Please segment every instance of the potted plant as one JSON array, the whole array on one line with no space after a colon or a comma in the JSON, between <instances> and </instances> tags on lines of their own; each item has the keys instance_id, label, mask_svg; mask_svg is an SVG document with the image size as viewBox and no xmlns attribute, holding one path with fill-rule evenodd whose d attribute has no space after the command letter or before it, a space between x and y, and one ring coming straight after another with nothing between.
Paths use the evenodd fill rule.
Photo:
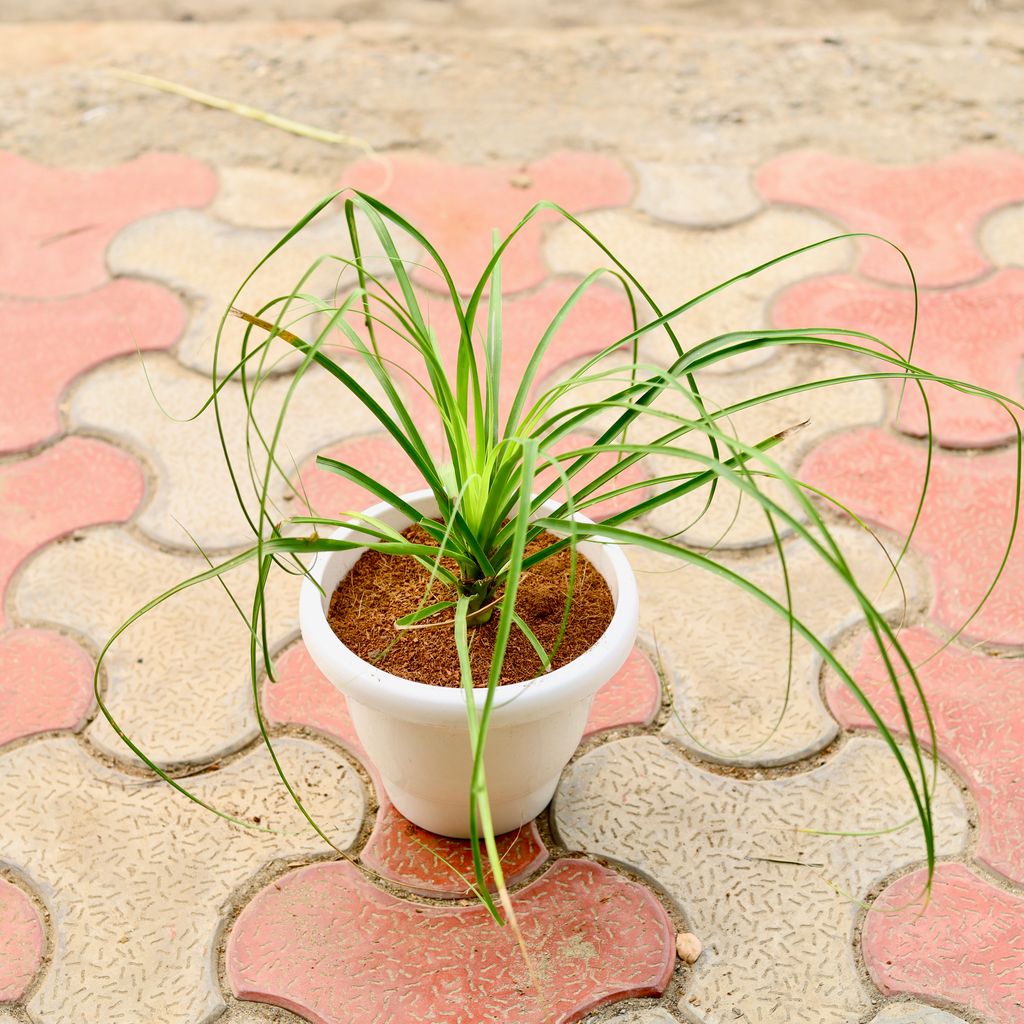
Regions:
<instances>
[{"instance_id":1,"label":"potted plant","mask_svg":"<svg viewBox=\"0 0 1024 1024\"><path fill-rule=\"evenodd\" d=\"M823 502L772 457L790 431L744 440L729 425L737 412L790 395L862 380L897 380L905 387L944 386L991 399L1014 415L1020 404L979 387L933 374L913 364L913 336L906 355L868 334L846 329L740 330L685 348L673 329L674 321L700 302L741 280L847 234L783 254L665 312L617 257L579 221L554 203L537 204L507 237L494 239L492 257L466 298L430 241L396 212L366 193L350 192L343 200L352 256L324 256L285 294L254 310L239 310L233 297L218 331L210 403L217 407L225 381L241 381L249 404L249 476L256 498L254 513L241 503L256 536L252 547L163 593L121 626L102 652L139 616L184 588L215 579L248 560L258 563L258 579L246 617L257 715L264 741L274 750L259 707L259 677L274 671L266 639L266 587L273 572L302 573L300 620L305 643L323 673L348 696L353 721L397 809L426 829L472 839L478 896L501 919L484 877L483 850L507 917L513 920L494 836L532 819L546 805L581 736L592 695L621 666L633 643L638 619L637 586L622 548L635 544L719 576L752 594L822 658L862 702L902 770L919 813L930 877L935 861L931 798L938 763L931 717L922 742L903 696L912 690L928 709L913 666L895 629L864 593L832 534ZM904 710L909 749L901 748L847 668L791 607L680 535L661 538L643 527L644 514L687 496L706 494L705 507L726 487L764 510L785 573L784 533L798 535L854 595ZM319 458L318 465L368 490L378 501L370 509L278 517L268 494L276 478L301 495L277 448L294 385L315 366L337 379L339 394L367 410L424 479L425 490L399 495L370 474L336 459ZM609 262L579 283L537 342L509 404L502 406L502 255L523 227L543 211L554 211L592 238ZM754 352L787 346L815 346L851 354L865 364L860 373L818 377L723 408L709 408L698 387L697 374ZM535 388L544 356L579 299L602 275L622 287L632 310L632 329L553 385ZM446 363L399 242L415 243L438 273L457 325L453 359ZM284 342L292 353L292 387L269 432L255 424L250 403L275 364L270 353ZM329 300L308 291L309 275L325 261L348 273L352 285ZM398 384L423 389L437 418L441 457ZM225 327L235 316L245 322L240 355L225 373L217 366ZM654 331L664 331L674 355L664 366L641 362L637 341ZM198 801L124 734L101 699L96 668L99 708L135 754L176 789ZM247 279L337 198L338 192L323 199L268 252ZM382 253L387 275L373 273L363 255L366 230ZM613 494L623 505L599 523L586 512ZM662 468L639 480L628 472L654 456ZM581 426L595 431L593 442L560 447ZM229 471L240 496L246 477L224 447ZM781 483L790 503L771 498L763 481ZM353 358L372 374L374 390L351 371ZM396 343L414 360L415 370L391 357ZM325 840L326 836L297 797L298 809Z\"/></svg>"}]
</instances>

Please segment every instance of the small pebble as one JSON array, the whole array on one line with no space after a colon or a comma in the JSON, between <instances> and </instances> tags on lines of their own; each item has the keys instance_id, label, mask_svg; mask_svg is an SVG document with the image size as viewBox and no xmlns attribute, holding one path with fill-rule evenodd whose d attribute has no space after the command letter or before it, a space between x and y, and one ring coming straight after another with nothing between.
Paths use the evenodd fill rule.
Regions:
<instances>
[{"instance_id":1,"label":"small pebble","mask_svg":"<svg viewBox=\"0 0 1024 1024\"><path fill-rule=\"evenodd\" d=\"M691 933L680 933L677 938L676 947L679 958L684 962L691 965L695 963L701 955L703 947L700 939Z\"/></svg>"}]
</instances>

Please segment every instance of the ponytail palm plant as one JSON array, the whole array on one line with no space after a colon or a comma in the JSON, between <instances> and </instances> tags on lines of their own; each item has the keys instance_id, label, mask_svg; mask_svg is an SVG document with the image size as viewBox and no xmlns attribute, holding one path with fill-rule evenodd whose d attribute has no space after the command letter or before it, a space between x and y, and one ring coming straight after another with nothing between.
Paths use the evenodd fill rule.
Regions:
<instances>
[{"instance_id":1,"label":"ponytail palm plant","mask_svg":"<svg viewBox=\"0 0 1024 1024\"><path fill-rule=\"evenodd\" d=\"M446 629L459 656L473 762L469 810L476 893L500 922L504 915L487 889L485 860L505 912L514 922L491 821L484 753L509 638L516 629L526 636L538 656L540 687L569 621L580 542L637 546L725 580L758 599L766 615L777 616L795 639L811 647L861 702L903 774L920 822L930 881L936 858L932 800L938 767L935 728L915 669L895 628L864 591L833 534L828 497L795 477L775 458L790 430L744 438L732 426L736 414L786 398L863 381L892 381L919 389L927 411L927 386L945 387L997 402L1016 423L1019 403L975 385L937 375L913 364L913 333L905 354L869 334L841 327L731 331L685 347L676 332L687 311L738 282L803 253L856 235L842 235L788 252L664 311L619 258L581 222L556 204L539 202L506 237L493 237L492 256L469 293L461 293L441 255L415 226L370 194L344 191L329 195L301 218L250 272L224 313L217 337L210 399L232 483L254 538L249 548L176 585L135 613L111 638L103 652L139 617L186 588L217 579L247 561L258 565L254 590L246 602L232 596L248 627L252 691L260 732L299 811L326 842L331 842L283 773L260 707L259 682L275 673L268 641L267 586L274 573L307 574L317 554L357 548L416 559L446 588L440 602L426 589L418 610L395 623L397 633L410 627ZM282 432L298 382L315 367L338 381L339 409L355 401L379 424L430 489L440 513L426 517L377 477L339 459L320 456L318 466L364 489L421 528L433 543L419 542L355 508L324 516L310 506L282 449ZM541 213L558 215L594 241L606 264L579 282L541 334L518 381L503 381L502 257L524 226ZM901 745L846 666L793 609L783 534L798 536L853 595L898 700L907 741ZM757 352L800 346L844 353L861 368L835 376L822 375L718 408L704 399L699 374ZM759 507L768 526L786 585L784 597L774 596L710 549L687 543L687 531L706 514L720 491ZM553 383L539 383L542 363L580 299L601 279L623 290L631 313L631 329ZM238 309L238 296L260 268L340 196L351 247L347 256L324 254L289 291L251 309ZM568 548L570 570L561 633L546 649L515 610L518 589L532 566ZM399 252L412 244L424 253L419 273L434 272L457 323L447 359L408 260ZM240 384L248 410L245 465L232 461L220 411L228 382ZM498 619L484 703L476 703L470 661L473 630L496 615ZM702 496L702 512L672 536L657 536L643 518L654 509ZM169 784L204 807L247 827L257 827L205 803L146 755L115 721L100 692L98 664L96 696L102 712L134 753ZM257 422L252 405L265 381L286 372L292 384L269 427ZM437 457L435 441L406 395L410 387L422 391L436 415L443 456ZM656 330L667 338L673 356L661 366L642 361L640 342ZM222 370L225 329L237 317L244 322L240 357ZM309 280L323 266L335 269L339 284L330 300L316 293ZM303 514L283 516L270 495L283 486L304 505ZM597 523L579 516L613 496L617 511ZM1020 473L1017 497L1000 573L1012 546L1019 511ZM343 541L322 535L345 525L356 535ZM544 530L560 539L544 548L530 545ZM925 730L916 729L911 704L924 708ZM367 242L384 255L382 260L363 257ZM891 561L896 574L911 537ZM577 444L581 428L593 439ZM929 485L926 473L917 514ZM288 359L275 357L285 343Z\"/></svg>"}]
</instances>

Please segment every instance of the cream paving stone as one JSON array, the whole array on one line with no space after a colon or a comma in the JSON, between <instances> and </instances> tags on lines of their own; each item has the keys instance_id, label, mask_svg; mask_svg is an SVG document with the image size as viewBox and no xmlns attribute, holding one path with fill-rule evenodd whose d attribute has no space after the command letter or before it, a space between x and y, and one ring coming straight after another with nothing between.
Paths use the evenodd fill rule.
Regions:
<instances>
[{"instance_id":1,"label":"cream paving stone","mask_svg":"<svg viewBox=\"0 0 1024 1024\"><path fill-rule=\"evenodd\" d=\"M979 232L980 245L986 256L999 266L1013 265L1024 266L1024 204L1007 207L994 213L982 223Z\"/></svg>"},{"instance_id":2,"label":"cream paving stone","mask_svg":"<svg viewBox=\"0 0 1024 1024\"><path fill-rule=\"evenodd\" d=\"M896 1003L883 1008L873 1020L871 1024L966 1024L965 1019L947 1011L917 1003Z\"/></svg>"},{"instance_id":3,"label":"cream paving stone","mask_svg":"<svg viewBox=\"0 0 1024 1024\"><path fill-rule=\"evenodd\" d=\"M763 205L752 186L749 168L744 166L729 166L706 164L658 163L638 160L634 165L639 181L639 190L635 206L659 219L694 227L710 227L730 224L753 215Z\"/></svg>"},{"instance_id":4,"label":"cream paving stone","mask_svg":"<svg viewBox=\"0 0 1024 1024\"><path fill-rule=\"evenodd\" d=\"M244 229L223 222L202 211L177 211L142 219L117 235L107 252L108 266L114 274L152 278L184 293L193 306L190 324L176 350L179 359L188 366L208 372L212 365L215 339L221 318L243 280L285 233L279 229ZM271 258L249 282L234 304L253 314L267 301L291 293L315 260L325 255L352 256L342 217L325 213ZM334 296L341 280L342 293L355 283L355 271L331 259L318 268L301 290L324 298ZM231 367L240 358L243 323L230 317L217 360L221 372ZM376 273L385 268L371 232L361 233L366 267ZM299 336L314 337L320 321L314 318L291 326ZM281 367L295 363L296 355L282 341L271 348L276 358L286 357ZM410 257L415 251L400 243L399 252ZM306 311L297 305L292 307L297 316Z\"/></svg>"},{"instance_id":5,"label":"cream paving stone","mask_svg":"<svg viewBox=\"0 0 1024 1024\"><path fill-rule=\"evenodd\" d=\"M137 620L110 649L104 663L107 681L106 702L115 718L141 749L158 762L206 761L238 748L257 734L249 675L248 630L216 579L186 590ZM52 544L27 564L17 587L14 604L19 615L31 621L68 627L88 638L98 649L134 611L182 580L206 570L207 565L199 555L172 554L155 549L118 527L79 532L77 541ZM272 578L269 602L269 636L272 644L280 644L296 633L299 578L278 572ZM118 758L135 759L100 714L86 730L91 741ZM248 564L223 577L244 609L250 609L256 568Z\"/></svg>"},{"instance_id":6,"label":"cream paving stone","mask_svg":"<svg viewBox=\"0 0 1024 1024\"><path fill-rule=\"evenodd\" d=\"M702 758L731 764L772 765L793 761L828 744L839 730L822 702L819 689L821 657L799 634L794 636L792 678L787 702L789 631L786 622L758 599L727 580L672 558L632 547L629 557L637 573L641 602L641 623L654 637L673 688L673 711L663 731ZM828 565L802 540L784 545L795 614L828 645L863 616L854 595ZM869 534L842 526L833 532L865 595L882 611L901 618L905 601L898 580L887 583L891 564ZM777 551L757 558L719 556L717 560L785 604L785 586ZM907 557L899 568L910 611L926 601L925 575L917 562Z\"/></svg>"},{"instance_id":7,"label":"cream paving stone","mask_svg":"<svg viewBox=\"0 0 1024 1024\"><path fill-rule=\"evenodd\" d=\"M211 213L223 220L240 227L257 228L289 228L322 199L336 190L336 177L328 174L307 175L254 166L226 166L218 169L220 188L216 199L209 209Z\"/></svg>"},{"instance_id":8,"label":"cream paving stone","mask_svg":"<svg viewBox=\"0 0 1024 1024\"><path fill-rule=\"evenodd\" d=\"M330 852L300 817L262 747L212 774L191 779L185 785L218 809L258 821L277 835L234 826L192 803L163 783L152 784L106 767L69 737L29 743L0 757L0 801L5 809L0 856L23 870L46 903L51 915L52 959L27 1009L36 1024L77 1022L195 1024L208 1020L224 1005L214 971L219 926L235 893L266 863ZM363 818L363 786L340 756L308 741L284 738L277 743L278 755L309 809L341 849L353 842Z\"/></svg>"},{"instance_id":9,"label":"cream paving stone","mask_svg":"<svg viewBox=\"0 0 1024 1024\"><path fill-rule=\"evenodd\" d=\"M586 214L580 218L636 276L665 313L734 276L799 247L842 233L831 222L811 213L773 208L741 223L725 228L699 229L652 223L635 211L609 211ZM686 348L727 331L757 329L768 326L767 314L771 298L785 286L809 276L840 271L851 265L854 250L848 240L810 251L736 284L679 316L671 323ZM583 275L608 264L608 259L575 225L561 224L550 233L545 252L554 271ZM645 356L666 365L674 355L666 336L660 330L647 335ZM769 358L762 352L716 364L716 373L748 367Z\"/></svg>"},{"instance_id":10,"label":"cream paving stone","mask_svg":"<svg viewBox=\"0 0 1024 1024\"><path fill-rule=\"evenodd\" d=\"M794 473L806 456L828 436L851 427L883 421L887 409L885 388L877 380L820 388L772 400L716 420L717 429L751 446L789 428L800 427L766 455L788 472ZM651 511L644 520L654 532L664 536L677 535L690 546L738 548L772 543L772 533L762 507L753 497L743 496L735 484L723 480L706 512L707 489L701 489ZM865 367L837 353L802 347L783 351L768 363L741 373L724 375L700 374L697 383L707 410L712 413L750 399L807 382L864 372ZM677 424L659 416L659 411L692 420L700 418L692 398L667 388L652 404L653 414L637 417L627 436L628 443L650 443ZM708 468L683 456L647 456L641 464L649 475L683 473ZM796 500L783 485L762 475L755 480L761 491L799 519L805 517ZM564 406L606 399L613 388L588 384L571 390L560 403ZM705 436L695 429L672 443L676 450L710 457L711 447ZM605 428L613 422L609 414L602 414L589 426ZM768 470L760 460L750 459L748 468ZM776 520L780 533L792 532L784 522ZM612 358L604 369L622 366L621 361ZM621 371L615 380L627 379Z\"/></svg>"},{"instance_id":11,"label":"cream paving stone","mask_svg":"<svg viewBox=\"0 0 1024 1024\"><path fill-rule=\"evenodd\" d=\"M917 826L867 838L808 835L797 829L864 831L890 828L915 814L901 771L882 741L854 738L822 766L800 775L756 781L742 781L700 770L653 737L636 737L601 746L568 767L555 799L554 818L560 839L570 850L584 850L629 864L654 879L683 910L688 928L703 939L705 953L691 970L679 1008L685 1019L706 1024L778 1024L849 1024L869 1011L871 995L860 982L853 946L858 904L879 879L924 857L924 841ZM962 851L967 840L967 815L957 788L942 774L933 803L938 850L942 855Z\"/></svg>"},{"instance_id":12,"label":"cream paving stone","mask_svg":"<svg viewBox=\"0 0 1024 1024\"><path fill-rule=\"evenodd\" d=\"M150 501L137 518L140 528L161 544L196 551L188 532L206 549L250 544L254 536L238 505L221 449L212 407L195 420L180 423L167 415L183 418L194 414L211 395L210 378L183 368L166 355L146 359L152 392L136 359L110 363L91 373L73 395L68 418L73 429L93 431L124 441L144 455L157 476ZM312 367L302 378L293 396L277 451L279 468L288 473L334 441L376 429L377 422L340 382L318 367ZM226 385L221 392L221 411L229 453L239 475L250 514L258 510L258 501L249 477L245 447L246 409L242 385ZM267 380L257 393L253 412L264 436L269 439L292 382L285 377ZM291 490L279 471L274 473L269 495L277 507L270 511L275 520L305 512L300 497L282 500ZM349 364L348 370L376 397L382 397L367 369ZM256 433L252 434L253 453L262 479L266 458Z\"/></svg>"}]
</instances>

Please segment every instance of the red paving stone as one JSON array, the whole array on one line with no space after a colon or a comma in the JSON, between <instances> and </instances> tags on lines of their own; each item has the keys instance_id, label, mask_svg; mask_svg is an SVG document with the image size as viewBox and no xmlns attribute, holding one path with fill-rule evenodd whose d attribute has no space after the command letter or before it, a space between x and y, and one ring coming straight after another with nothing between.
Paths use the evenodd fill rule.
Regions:
<instances>
[{"instance_id":1,"label":"red paving stone","mask_svg":"<svg viewBox=\"0 0 1024 1024\"><path fill-rule=\"evenodd\" d=\"M186 316L179 300L169 291L148 283L121 278L85 295L54 301L0 300L0 356L6 371L0 382L0 451L15 451L40 443L61 430L58 402L66 387L77 375L115 356L135 352L137 348L149 350L169 347L182 332Z\"/></svg>"},{"instance_id":2,"label":"red paving stone","mask_svg":"<svg viewBox=\"0 0 1024 1024\"><path fill-rule=\"evenodd\" d=\"M648 655L640 647L635 647L622 668L598 693L591 708L584 735L588 737L602 731L627 725L647 725L652 722L660 707L662 694L660 679Z\"/></svg>"},{"instance_id":3,"label":"red paving stone","mask_svg":"<svg viewBox=\"0 0 1024 1024\"><path fill-rule=\"evenodd\" d=\"M472 876L469 843L434 835L411 824L393 809L379 785L381 808L361 859L377 873L417 893L453 897L465 895L465 879ZM300 642L289 648L277 661L278 682L264 684L262 695L264 711L271 722L304 725L333 737L354 753L371 773L375 771L357 738L344 696L321 674ZM661 691L656 672L645 654L636 648L621 671L597 693L588 721L585 735L622 725L645 724L653 719L660 703ZM535 870L548 857L534 822L526 829L500 837L506 881L513 883Z\"/></svg>"},{"instance_id":4,"label":"red paving stone","mask_svg":"<svg viewBox=\"0 0 1024 1024\"><path fill-rule=\"evenodd\" d=\"M503 236L511 231L532 205L541 200L555 201L574 214L593 209L627 205L633 193L633 183L621 163L610 158L586 152L560 152L529 165L467 166L447 163L424 156L396 156L389 159L394 170L389 184L381 162L368 159L357 161L346 170L341 183L365 191L396 209L427 237L444 260L460 289L471 290L492 255L491 231L496 228ZM503 291L513 292L539 284L546 274L540 248L544 227L561 218L555 213L544 210L524 228L502 258ZM417 280L433 288L444 288L444 281L432 271L417 271Z\"/></svg>"},{"instance_id":5,"label":"red paving stone","mask_svg":"<svg viewBox=\"0 0 1024 1024\"><path fill-rule=\"evenodd\" d=\"M264 888L242 913L229 936L226 956L228 980L235 995L286 1007L320 1024L346 1024L353 1020L474 1024L482 1020L554 1024L578 1020L586 1012L626 997L660 994L668 983L674 964L674 930L663 908L648 890L594 863L572 859L560 861L513 898L528 949L538 966L546 1006L540 1006L509 928L497 929L483 906L437 907L407 903L372 886L347 862L321 863L293 871Z\"/></svg>"},{"instance_id":6,"label":"red paving stone","mask_svg":"<svg viewBox=\"0 0 1024 1024\"><path fill-rule=\"evenodd\" d=\"M475 883L471 847L468 841L440 836L429 832L407 821L382 794L381 803L372 833L360 856L363 863L378 874L414 893L441 898L470 897ZM533 821L519 829L496 838L505 884L515 884L542 865L550 856ZM493 876L485 863L485 877L490 888Z\"/></svg>"},{"instance_id":7,"label":"red paving stone","mask_svg":"<svg viewBox=\"0 0 1024 1024\"><path fill-rule=\"evenodd\" d=\"M912 546L924 556L936 583L932 616L948 628L958 629L975 608L994 577L1010 536L1017 471L1015 450L966 458L935 451L927 498ZM814 450L802 466L799 476L811 485L819 487L863 517L905 536L912 524L924 476L926 448L870 427L835 436ZM1024 609L1019 598L1024 586L1024 541L1019 528L1003 577L964 635L995 643L1024 644Z\"/></svg>"},{"instance_id":8,"label":"red paving stone","mask_svg":"<svg viewBox=\"0 0 1024 1024\"><path fill-rule=\"evenodd\" d=\"M93 694L93 661L77 644L57 633L38 629L20 629L0 636L0 705L4 710L0 723L0 746L13 740L44 731L77 728L91 707Z\"/></svg>"},{"instance_id":9,"label":"red paving stone","mask_svg":"<svg viewBox=\"0 0 1024 1024\"><path fill-rule=\"evenodd\" d=\"M1024 1020L1024 953L1024 898L999 889L959 864L939 864L930 901L925 908L916 898L924 886L925 872L917 872L899 879L883 892L874 905L878 912L867 915L862 947L871 976L884 994L912 994L933 1001L943 1000L969 1007L991 1024L1022 1024Z\"/></svg>"},{"instance_id":10,"label":"red paving stone","mask_svg":"<svg viewBox=\"0 0 1024 1024\"><path fill-rule=\"evenodd\" d=\"M0 594L5 594L8 583L18 564L33 551L63 535L78 528L101 523L124 521L130 516L143 496L144 482L141 468L134 458L109 444L89 438L69 437L32 458L0 466ZM0 627L4 622L4 607L0 602Z\"/></svg>"},{"instance_id":11,"label":"red paving stone","mask_svg":"<svg viewBox=\"0 0 1024 1024\"><path fill-rule=\"evenodd\" d=\"M990 268L976 246L975 234L982 217L1000 207L1024 200L1024 156L995 150L967 149L925 164L906 166L881 165L809 149L783 154L761 167L754 182L766 200L811 207L832 216L847 229L875 233L901 246L911 259L920 286L941 287L968 282ZM908 286L907 269L899 255L879 241L867 240L860 270L872 278Z\"/></svg>"},{"instance_id":12,"label":"red paving stone","mask_svg":"<svg viewBox=\"0 0 1024 1024\"><path fill-rule=\"evenodd\" d=\"M10 153L0 153L0 222L4 223L7 241L0 255L0 293L28 297L49 297L74 294L98 287L108 279L104 258L106 247L117 232L133 221L155 212L174 208L204 206L212 200L218 187L215 173L203 163L181 155L150 152L130 161L95 172L49 167Z\"/></svg>"},{"instance_id":13,"label":"red paving stone","mask_svg":"<svg viewBox=\"0 0 1024 1024\"><path fill-rule=\"evenodd\" d=\"M1024 663L1017 659L1003 660L951 646L924 663L939 648L939 640L920 628L901 632L900 640L915 666L920 665L919 678L931 708L941 755L967 783L980 809L980 833L977 858L1016 883L1024 883L1024 776L1020 770L1024 759ZM865 640L854 675L887 724L897 733L906 734L902 714L873 643ZM832 677L827 688L828 703L841 723L848 727L870 728L871 720L847 688ZM927 744L928 728L910 679L903 679L916 733Z\"/></svg>"},{"instance_id":14,"label":"red paving stone","mask_svg":"<svg viewBox=\"0 0 1024 1024\"><path fill-rule=\"evenodd\" d=\"M45 939L43 924L34 905L21 889L0 877L0 1003L19 1000L42 964Z\"/></svg>"},{"instance_id":15,"label":"red paving stone","mask_svg":"<svg viewBox=\"0 0 1024 1024\"><path fill-rule=\"evenodd\" d=\"M950 291L921 293L918 332L911 362L934 373L975 384L1020 399L1019 372L1024 352L1024 270L1002 270L979 284ZM906 357L913 324L913 295L908 291L876 286L851 276L824 276L802 282L785 291L774 306L773 319L778 327L829 326L857 329L874 335ZM1017 435L1010 416L995 403L936 385L927 387L934 436L939 444L954 447L984 447L1004 443ZM915 385L908 386L898 421L899 428L912 436L926 436L928 427L924 404ZM869 368L889 372L897 368L880 361ZM894 396L901 385L892 383Z\"/></svg>"}]
</instances>

